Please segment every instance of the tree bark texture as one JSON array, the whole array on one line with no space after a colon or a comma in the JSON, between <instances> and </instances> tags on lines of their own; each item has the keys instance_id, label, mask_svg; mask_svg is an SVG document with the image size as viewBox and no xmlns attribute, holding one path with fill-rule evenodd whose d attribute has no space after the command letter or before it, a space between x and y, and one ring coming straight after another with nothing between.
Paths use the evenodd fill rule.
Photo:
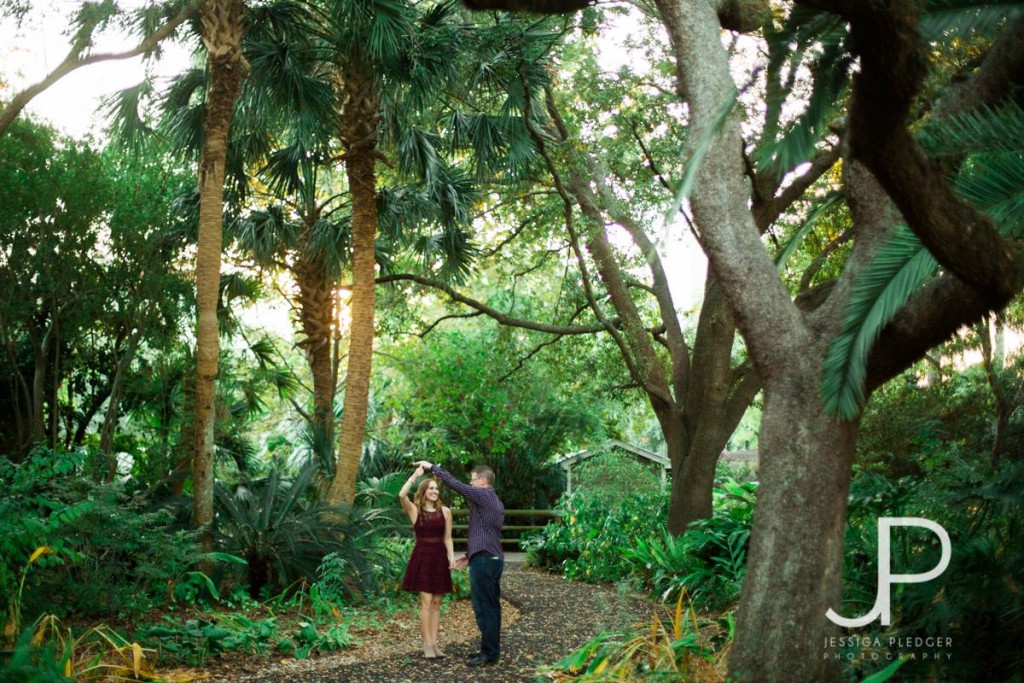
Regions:
<instances>
[{"instance_id":1,"label":"tree bark texture","mask_svg":"<svg viewBox=\"0 0 1024 683\"><path fill-rule=\"evenodd\" d=\"M374 337L375 297L375 240L377 224L375 162L379 117L379 98L370 67L351 65L344 75L345 100L343 104L343 140L346 146L346 171L352 200L352 281L350 338L342 416L340 428L337 466L325 500L330 505L349 504L354 500L356 483L366 430Z\"/></svg>"},{"instance_id":2,"label":"tree bark texture","mask_svg":"<svg viewBox=\"0 0 1024 683\"><path fill-rule=\"evenodd\" d=\"M334 428L334 399L336 392L336 375L334 365L334 340L337 333L336 307L337 301L336 284L329 276L322 257L310 255L308 248L300 254L294 270L299 292L298 302L300 323L303 336L299 344L305 354L311 370L313 385L313 428L321 433L325 444L329 444L332 450L327 456L333 462Z\"/></svg>"},{"instance_id":3,"label":"tree bark texture","mask_svg":"<svg viewBox=\"0 0 1024 683\"><path fill-rule=\"evenodd\" d=\"M196 377L193 464L193 522L202 531L201 540L204 551L212 551L213 494L216 378L218 373L219 335L217 308L219 298L225 166L232 114L246 64L241 49L246 13L244 3L239 0L208 0L202 7L201 16L203 39L207 49L210 77L205 124L205 138L199 166L200 203L199 232L196 261L197 323L197 368Z\"/></svg>"},{"instance_id":4,"label":"tree bark texture","mask_svg":"<svg viewBox=\"0 0 1024 683\"><path fill-rule=\"evenodd\" d=\"M740 681L830 680L829 665L813 648L825 632L827 608L837 603L841 590L842 546L846 499L856 426L824 417L819 395L820 361L833 328L821 322L813 331L780 282L749 209L751 188L746 178L738 120L734 114L716 132L699 168L691 203L715 279L726 296L764 385L765 402L759 446L761 483L736 634L730 659L730 677ZM699 140L708 126L713 126L735 92L717 18L710 4L663 0L657 4L670 35L676 60L680 94L690 106L691 140ZM828 321L828 309L815 316Z\"/></svg>"},{"instance_id":5,"label":"tree bark texture","mask_svg":"<svg viewBox=\"0 0 1024 683\"><path fill-rule=\"evenodd\" d=\"M823 636L839 631L825 616L829 608L839 610L843 567L843 544L849 486L858 422L841 422L823 413L819 392L819 352L812 354L784 380L766 388L759 447L760 453L758 501L737 623L736 635L729 664L730 680L755 682L790 681L838 681L838 662L822 655Z\"/></svg>"}]
</instances>

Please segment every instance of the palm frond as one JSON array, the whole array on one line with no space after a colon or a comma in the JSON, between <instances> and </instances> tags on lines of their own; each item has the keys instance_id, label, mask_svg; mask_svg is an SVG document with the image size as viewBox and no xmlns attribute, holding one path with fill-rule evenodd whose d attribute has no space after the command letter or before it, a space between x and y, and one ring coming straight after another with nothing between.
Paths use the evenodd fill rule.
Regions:
<instances>
[{"instance_id":1,"label":"palm frond","mask_svg":"<svg viewBox=\"0 0 1024 683\"><path fill-rule=\"evenodd\" d=\"M983 106L964 114L940 121L930 120L918 134L918 140L930 155L941 158L946 156L959 157L969 154L1024 153L1024 110L1016 102L1010 102L998 108Z\"/></svg>"},{"instance_id":2,"label":"palm frond","mask_svg":"<svg viewBox=\"0 0 1024 683\"><path fill-rule=\"evenodd\" d=\"M444 281L458 283L464 282L471 270L479 250L473 243L470 233L457 227L437 233L422 236L416 241L415 250L422 255L423 266L428 272L435 271Z\"/></svg>"},{"instance_id":3,"label":"palm frond","mask_svg":"<svg viewBox=\"0 0 1024 683\"><path fill-rule=\"evenodd\" d=\"M329 78L330 71L321 67L328 59L323 48L309 39L313 17L308 11L297 9L293 2L280 2L274 6L291 6L286 10L277 11L253 22L244 47L250 66L250 76L242 96L249 98L251 103L246 109L250 115L257 112L264 118L276 118L294 128L294 136L304 140L323 139L329 135L335 117L333 88Z\"/></svg>"},{"instance_id":4,"label":"palm frond","mask_svg":"<svg viewBox=\"0 0 1024 683\"><path fill-rule=\"evenodd\" d=\"M976 110L946 120L929 122L918 134L918 139L931 156L941 159L947 157L963 160L954 183L959 194L990 216L1004 235L1016 237L1020 235L1024 221L1024 110L1014 101L997 108L980 107Z\"/></svg>"},{"instance_id":5,"label":"palm frond","mask_svg":"<svg viewBox=\"0 0 1024 683\"><path fill-rule=\"evenodd\" d=\"M417 127L410 126L403 130L400 138L397 142L399 171L422 178L429 184L436 179L442 162L437 149L441 142L440 135Z\"/></svg>"},{"instance_id":6,"label":"palm frond","mask_svg":"<svg viewBox=\"0 0 1024 683\"><path fill-rule=\"evenodd\" d=\"M467 174L458 168L441 166L433 177L427 180L426 188L429 199L436 210L436 222L442 226L449 228L469 225L472 217L472 208L480 196L475 184Z\"/></svg>"},{"instance_id":7,"label":"palm frond","mask_svg":"<svg viewBox=\"0 0 1024 683\"><path fill-rule=\"evenodd\" d=\"M867 362L872 346L885 326L905 303L937 272L938 264L916 236L905 225L900 225L879 249L876 255L857 276L844 315L840 332L830 345L823 364L822 395L826 411L847 420L854 419L861 409L866 398L865 385Z\"/></svg>"},{"instance_id":8,"label":"palm frond","mask_svg":"<svg viewBox=\"0 0 1024 683\"><path fill-rule=\"evenodd\" d=\"M256 463L257 449L243 434L229 433L216 435L215 456L219 460L232 462L240 472L251 471Z\"/></svg>"},{"instance_id":9,"label":"palm frond","mask_svg":"<svg viewBox=\"0 0 1024 683\"><path fill-rule=\"evenodd\" d=\"M310 254L324 259L327 269L328 277L337 278L342 270L350 260L351 228L351 219L347 215L335 220L321 218L311 227L307 246Z\"/></svg>"},{"instance_id":10,"label":"palm frond","mask_svg":"<svg viewBox=\"0 0 1024 683\"><path fill-rule=\"evenodd\" d=\"M411 31L412 24L408 5L400 0L334 0L330 4L327 14L333 22L331 33L336 37L338 50L345 58L375 64L385 69L398 63Z\"/></svg>"},{"instance_id":11,"label":"palm frond","mask_svg":"<svg viewBox=\"0 0 1024 683\"><path fill-rule=\"evenodd\" d=\"M264 368L276 366L276 361L277 351L273 341L270 337L265 336L247 345L249 350L260 365L261 369Z\"/></svg>"},{"instance_id":12,"label":"palm frond","mask_svg":"<svg viewBox=\"0 0 1024 683\"><path fill-rule=\"evenodd\" d=\"M253 302L259 299L262 289L262 283L258 278L250 277L238 272L221 273L220 284L220 299L225 306L237 300Z\"/></svg>"},{"instance_id":13,"label":"palm frond","mask_svg":"<svg viewBox=\"0 0 1024 683\"><path fill-rule=\"evenodd\" d=\"M821 216L831 211L843 202L843 194L839 191L831 191L820 200L816 201L804 221L784 244L774 258L777 267L781 272L790 258L813 228Z\"/></svg>"},{"instance_id":14,"label":"palm frond","mask_svg":"<svg viewBox=\"0 0 1024 683\"><path fill-rule=\"evenodd\" d=\"M281 206L271 206L265 210L252 212L240 219L229 224L235 237L241 244L245 250L253 254L258 263L269 266L274 265L279 255L286 249L294 248L298 240L297 228L294 223L285 219L284 210Z\"/></svg>"},{"instance_id":15,"label":"palm frond","mask_svg":"<svg viewBox=\"0 0 1024 683\"><path fill-rule=\"evenodd\" d=\"M172 80L160 103L163 116L159 126L167 135L174 151L197 158L204 138L206 73L204 69L194 68Z\"/></svg>"},{"instance_id":16,"label":"palm frond","mask_svg":"<svg viewBox=\"0 0 1024 683\"><path fill-rule=\"evenodd\" d=\"M397 244L403 240L412 226L429 222L434 214L434 210L426 193L422 191L422 186L418 184L414 186L390 187L382 188L378 194L378 213L379 235L384 241Z\"/></svg>"},{"instance_id":17,"label":"palm frond","mask_svg":"<svg viewBox=\"0 0 1024 683\"><path fill-rule=\"evenodd\" d=\"M1024 232L1024 155L1017 153L1002 154L973 156L964 165L954 184L959 194L986 212L996 223L1000 233L1018 239Z\"/></svg>"},{"instance_id":18,"label":"palm frond","mask_svg":"<svg viewBox=\"0 0 1024 683\"><path fill-rule=\"evenodd\" d=\"M296 395L302 387L300 382L293 372L286 368L280 367L271 367L265 374L266 381L277 390L278 397L287 398Z\"/></svg>"},{"instance_id":19,"label":"palm frond","mask_svg":"<svg viewBox=\"0 0 1024 683\"><path fill-rule=\"evenodd\" d=\"M142 113L144 102L154 91L152 80L147 78L137 85L120 91L102 100L101 107L101 115L107 120L112 142L120 148L137 155L155 131L145 120Z\"/></svg>"},{"instance_id":20,"label":"palm frond","mask_svg":"<svg viewBox=\"0 0 1024 683\"><path fill-rule=\"evenodd\" d=\"M767 106L768 115L760 146L754 156L755 163L760 169L774 168L780 176L810 158L828 123L837 114L848 89L854 58L847 46L848 30L847 23L834 14L798 7L791 12L783 26L778 31L769 31L766 36L769 46ZM779 116L798 83L797 74L805 63L811 77L811 90L801 114L783 128Z\"/></svg>"},{"instance_id":21,"label":"palm frond","mask_svg":"<svg viewBox=\"0 0 1024 683\"><path fill-rule=\"evenodd\" d=\"M269 190L277 196L286 196L301 193L307 179L311 180L315 179L315 172L311 163L311 152L303 141L295 140L290 144L272 151L267 157L266 163L260 170L262 175L266 176Z\"/></svg>"},{"instance_id":22,"label":"palm frond","mask_svg":"<svg viewBox=\"0 0 1024 683\"><path fill-rule=\"evenodd\" d=\"M854 57L837 49L826 51L812 66L812 88L807 107L795 121L790 124L778 139L768 141L759 147L755 160L761 168L773 167L781 175L810 160L829 123L840 110L848 88Z\"/></svg>"}]
</instances>

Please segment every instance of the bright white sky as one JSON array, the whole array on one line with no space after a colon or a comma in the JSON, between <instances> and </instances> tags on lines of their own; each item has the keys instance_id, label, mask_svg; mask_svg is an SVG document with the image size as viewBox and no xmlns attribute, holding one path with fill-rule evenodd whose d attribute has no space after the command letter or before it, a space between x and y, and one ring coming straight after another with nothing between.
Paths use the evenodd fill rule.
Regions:
<instances>
[{"instance_id":1,"label":"bright white sky","mask_svg":"<svg viewBox=\"0 0 1024 683\"><path fill-rule=\"evenodd\" d=\"M95 114L101 98L137 84L143 80L145 73L142 57L104 62L83 67L69 74L32 100L27 109L30 114L44 120L73 137L81 137L90 132L99 132L103 124ZM0 20L0 79L17 92L40 81L64 60L70 44L64 33L68 24L68 17L79 3L75 0L51 0L45 3L38 3L19 29L11 19ZM156 74L166 75L185 68L189 62L188 52L179 46L164 43L165 53ZM97 41L93 52L118 52L130 49L136 44L125 36L109 32ZM126 7L144 4L138 0L120 3ZM8 98L14 93L0 89L0 98Z\"/></svg>"}]
</instances>

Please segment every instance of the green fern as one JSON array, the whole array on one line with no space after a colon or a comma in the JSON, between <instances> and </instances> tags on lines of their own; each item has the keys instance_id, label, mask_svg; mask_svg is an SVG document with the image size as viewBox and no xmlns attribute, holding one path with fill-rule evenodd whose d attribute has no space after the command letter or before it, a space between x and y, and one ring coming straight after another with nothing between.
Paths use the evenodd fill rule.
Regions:
<instances>
[{"instance_id":1,"label":"green fern","mask_svg":"<svg viewBox=\"0 0 1024 683\"><path fill-rule=\"evenodd\" d=\"M847 420L854 419L866 400L865 387L867 360L872 346L884 327L910 298L937 270L938 264L917 238L906 226L900 225L858 277L845 312L841 332L830 345L823 364L824 374L822 393L826 411Z\"/></svg>"}]
</instances>

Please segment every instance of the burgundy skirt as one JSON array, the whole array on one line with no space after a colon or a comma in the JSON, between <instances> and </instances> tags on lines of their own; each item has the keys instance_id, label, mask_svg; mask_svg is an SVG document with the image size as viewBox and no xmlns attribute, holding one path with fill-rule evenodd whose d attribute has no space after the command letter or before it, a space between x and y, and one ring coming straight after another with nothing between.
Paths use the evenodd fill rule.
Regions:
<instances>
[{"instance_id":1,"label":"burgundy skirt","mask_svg":"<svg viewBox=\"0 0 1024 683\"><path fill-rule=\"evenodd\" d=\"M432 512L424 511L420 514L414 529L416 542L408 563L402 584L402 590L438 594L452 593L453 587L446 547L444 543L445 518L441 511Z\"/></svg>"}]
</instances>

